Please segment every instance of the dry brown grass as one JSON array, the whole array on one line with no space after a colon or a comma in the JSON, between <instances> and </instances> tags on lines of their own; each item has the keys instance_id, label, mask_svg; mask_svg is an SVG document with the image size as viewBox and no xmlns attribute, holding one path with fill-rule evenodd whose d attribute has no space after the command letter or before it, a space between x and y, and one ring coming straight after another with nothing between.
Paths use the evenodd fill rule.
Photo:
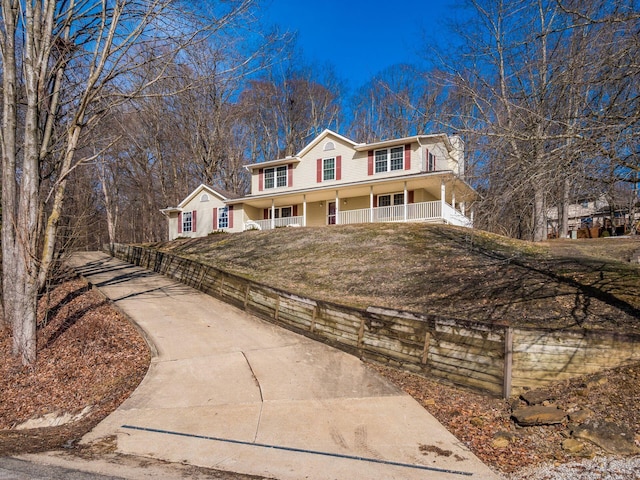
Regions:
<instances>
[{"instance_id":1,"label":"dry brown grass","mask_svg":"<svg viewBox=\"0 0 640 480\"><path fill-rule=\"evenodd\" d=\"M533 244L473 230L440 225L410 224L379 224L253 231L240 234L218 234L203 238L155 244L157 248L206 263L253 280L313 298L361 307L373 305L475 320L489 323L567 328L604 329L640 333L640 268L627 262L632 252L640 249L640 237L550 242Z\"/></svg>"}]
</instances>

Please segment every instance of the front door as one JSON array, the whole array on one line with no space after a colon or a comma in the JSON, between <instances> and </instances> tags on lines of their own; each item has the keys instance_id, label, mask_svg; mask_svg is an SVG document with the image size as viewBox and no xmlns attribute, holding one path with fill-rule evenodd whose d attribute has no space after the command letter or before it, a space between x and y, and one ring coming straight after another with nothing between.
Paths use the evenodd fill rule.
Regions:
<instances>
[{"instance_id":1,"label":"front door","mask_svg":"<svg viewBox=\"0 0 640 480\"><path fill-rule=\"evenodd\" d=\"M327 207L328 205L328 211L327 224L331 225L336 224L336 203L334 202L328 202Z\"/></svg>"}]
</instances>

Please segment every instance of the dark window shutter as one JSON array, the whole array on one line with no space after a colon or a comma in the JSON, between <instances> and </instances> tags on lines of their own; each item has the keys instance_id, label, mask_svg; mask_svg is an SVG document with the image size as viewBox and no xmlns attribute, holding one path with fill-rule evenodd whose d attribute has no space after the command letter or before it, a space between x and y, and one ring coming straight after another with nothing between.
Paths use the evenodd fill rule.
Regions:
<instances>
[{"instance_id":1,"label":"dark window shutter","mask_svg":"<svg viewBox=\"0 0 640 480\"><path fill-rule=\"evenodd\" d=\"M263 191L264 189L264 170L265 169L261 168L259 170L259 191Z\"/></svg>"},{"instance_id":2,"label":"dark window shutter","mask_svg":"<svg viewBox=\"0 0 640 480\"><path fill-rule=\"evenodd\" d=\"M233 209L233 205L230 205L228 208L228 228L233 228L233 215L234 211Z\"/></svg>"},{"instance_id":3,"label":"dark window shutter","mask_svg":"<svg viewBox=\"0 0 640 480\"><path fill-rule=\"evenodd\" d=\"M410 170L411 168L411 145L406 143L404 151L404 169L406 170Z\"/></svg>"},{"instance_id":4,"label":"dark window shutter","mask_svg":"<svg viewBox=\"0 0 640 480\"><path fill-rule=\"evenodd\" d=\"M183 232L183 228L182 213L180 212L178 216L178 233L182 233Z\"/></svg>"},{"instance_id":5,"label":"dark window shutter","mask_svg":"<svg viewBox=\"0 0 640 480\"><path fill-rule=\"evenodd\" d=\"M269 209L265 208L263 214L263 219L269 219Z\"/></svg>"},{"instance_id":6,"label":"dark window shutter","mask_svg":"<svg viewBox=\"0 0 640 480\"><path fill-rule=\"evenodd\" d=\"M293 210L292 215L294 216L298 216L298 207L297 205L293 205L292 210Z\"/></svg>"},{"instance_id":7,"label":"dark window shutter","mask_svg":"<svg viewBox=\"0 0 640 480\"><path fill-rule=\"evenodd\" d=\"M192 211L192 232L194 232L194 233L198 230L196 229L197 225L197 211L193 210L195 211Z\"/></svg>"},{"instance_id":8,"label":"dark window shutter","mask_svg":"<svg viewBox=\"0 0 640 480\"><path fill-rule=\"evenodd\" d=\"M414 192L415 191L412 190L408 191L408 198L407 203L411 204L414 203Z\"/></svg>"},{"instance_id":9,"label":"dark window shutter","mask_svg":"<svg viewBox=\"0 0 640 480\"><path fill-rule=\"evenodd\" d=\"M213 209L213 219L212 228L213 230L217 230L218 228L218 209L219 208L215 207Z\"/></svg>"},{"instance_id":10,"label":"dark window shutter","mask_svg":"<svg viewBox=\"0 0 640 480\"><path fill-rule=\"evenodd\" d=\"M288 187L292 187L293 185L293 166L292 164L288 164L287 166L288 176Z\"/></svg>"},{"instance_id":11,"label":"dark window shutter","mask_svg":"<svg viewBox=\"0 0 640 480\"><path fill-rule=\"evenodd\" d=\"M374 196L373 200L373 204L374 208L377 208L378 204L378 200L377 196Z\"/></svg>"},{"instance_id":12,"label":"dark window shutter","mask_svg":"<svg viewBox=\"0 0 640 480\"><path fill-rule=\"evenodd\" d=\"M341 180L341 162L342 158L341 156L337 156L336 159L336 180Z\"/></svg>"},{"instance_id":13,"label":"dark window shutter","mask_svg":"<svg viewBox=\"0 0 640 480\"><path fill-rule=\"evenodd\" d=\"M317 159L317 183L321 183L322 181L322 175L323 171L322 166L322 159Z\"/></svg>"},{"instance_id":14,"label":"dark window shutter","mask_svg":"<svg viewBox=\"0 0 640 480\"><path fill-rule=\"evenodd\" d=\"M368 175L373 175L374 171L373 151L374 150L369 150L368 153Z\"/></svg>"}]
</instances>

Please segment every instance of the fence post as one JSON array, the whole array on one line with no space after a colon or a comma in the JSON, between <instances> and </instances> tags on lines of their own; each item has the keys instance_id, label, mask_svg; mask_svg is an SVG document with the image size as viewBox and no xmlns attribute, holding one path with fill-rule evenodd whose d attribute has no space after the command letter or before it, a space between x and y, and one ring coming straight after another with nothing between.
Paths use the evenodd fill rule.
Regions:
<instances>
[{"instance_id":1,"label":"fence post","mask_svg":"<svg viewBox=\"0 0 640 480\"><path fill-rule=\"evenodd\" d=\"M511 396L512 380L513 354L513 327L506 327L504 335L504 365L503 388L503 397L507 399Z\"/></svg>"},{"instance_id":2,"label":"fence post","mask_svg":"<svg viewBox=\"0 0 640 480\"><path fill-rule=\"evenodd\" d=\"M312 316L310 326L309 332L313 333L315 332L315 328L317 312L318 307L316 304L313 308L312 312Z\"/></svg>"},{"instance_id":3,"label":"fence post","mask_svg":"<svg viewBox=\"0 0 640 480\"><path fill-rule=\"evenodd\" d=\"M358 348L363 348L363 340L365 328L365 317L363 314L361 317L361 321L358 333Z\"/></svg>"},{"instance_id":4,"label":"fence post","mask_svg":"<svg viewBox=\"0 0 640 480\"><path fill-rule=\"evenodd\" d=\"M426 365L428 361L429 348L430 348L431 333L428 330L425 335L424 345L423 349L423 353L421 361L422 365Z\"/></svg>"},{"instance_id":5,"label":"fence post","mask_svg":"<svg viewBox=\"0 0 640 480\"><path fill-rule=\"evenodd\" d=\"M249 301L249 297L251 288L251 284L249 281L246 285L244 303L244 309L247 310L247 306Z\"/></svg>"}]
</instances>

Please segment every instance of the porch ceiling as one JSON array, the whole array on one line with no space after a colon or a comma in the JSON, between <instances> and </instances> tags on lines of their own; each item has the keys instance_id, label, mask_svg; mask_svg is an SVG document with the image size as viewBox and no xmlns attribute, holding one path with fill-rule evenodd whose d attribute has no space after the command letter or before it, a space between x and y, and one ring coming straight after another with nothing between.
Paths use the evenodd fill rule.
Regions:
<instances>
[{"instance_id":1,"label":"porch ceiling","mask_svg":"<svg viewBox=\"0 0 640 480\"><path fill-rule=\"evenodd\" d=\"M374 195L387 193L400 192L404 190L406 181L407 190L414 190L423 189L436 198L440 198L441 187L443 180L446 187L446 200L450 201L454 188L457 202L477 199L477 193L468 185L450 172L438 172L434 173L394 178L379 179L362 183L329 185L324 187L295 191L245 197L228 203L243 203L258 208L270 208L273 201L276 206L283 205L302 204L305 199L307 203L331 201L336 198L336 193L341 200L355 197L369 196L372 186Z\"/></svg>"}]
</instances>

